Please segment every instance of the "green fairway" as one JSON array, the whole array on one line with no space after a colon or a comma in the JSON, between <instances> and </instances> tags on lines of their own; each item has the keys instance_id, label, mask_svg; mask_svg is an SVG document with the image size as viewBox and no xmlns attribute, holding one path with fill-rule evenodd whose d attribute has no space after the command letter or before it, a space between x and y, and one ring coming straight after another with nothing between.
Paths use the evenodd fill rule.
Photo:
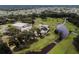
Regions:
<instances>
[{"instance_id":1,"label":"green fairway","mask_svg":"<svg viewBox=\"0 0 79 59\"><path fill-rule=\"evenodd\" d=\"M78 53L75 49L73 45L72 44L73 39L74 35L69 35L69 37L65 40L62 41L57 45L50 51L47 53L52 54L74 54ZM73 37L72 38L72 36L73 36Z\"/></svg>"},{"instance_id":2,"label":"green fairway","mask_svg":"<svg viewBox=\"0 0 79 59\"><path fill-rule=\"evenodd\" d=\"M66 39L62 41L58 44L52 49L50 49L52 50L47 53L51 54L77 54L79 52L77 51L76 50L72 43L73 42L73 38L77 36L71 33L68 37L67 39L66 37ZM74 31L76 31L73 29L78 28L72 24L68 22L67 21L66 25L69 30ZM77 31L77 33L78 33L78 32Z\"/></svg>"}]
</instances>

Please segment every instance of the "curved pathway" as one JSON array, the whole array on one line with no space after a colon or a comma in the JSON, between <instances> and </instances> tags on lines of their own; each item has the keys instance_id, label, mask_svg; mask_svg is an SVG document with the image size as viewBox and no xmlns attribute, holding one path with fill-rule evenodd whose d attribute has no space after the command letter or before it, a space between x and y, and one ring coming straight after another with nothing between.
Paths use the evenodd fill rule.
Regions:
<instances>
[{"instance_id":1,"label":"curved pathway","mask_svg":"<svg viewBox=\"0 0 79 59\"><path fill-rule=\"evenodd\" d=\"M39 52L33 52L35 51L31 52L30 51L25 54L44 54L48 53L51 49L55 47L55 45L59 43L60 41L58 39L56 40L52 43L45 47Z\"/></svg>"}]
</instances>

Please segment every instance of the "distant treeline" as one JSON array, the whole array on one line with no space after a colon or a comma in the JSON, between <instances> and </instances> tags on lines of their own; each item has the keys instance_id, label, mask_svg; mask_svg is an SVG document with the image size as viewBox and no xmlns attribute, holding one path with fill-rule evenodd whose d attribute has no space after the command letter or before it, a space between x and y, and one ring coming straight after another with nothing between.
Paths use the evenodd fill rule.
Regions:
<instances>
[{"instance_id":1,"label":"distant treeline","mask_svg":"<svg viewBox=\"0 0 79 59\"><path fill-rule=\"evenodd\" d=\"M0 24L2 24L13 23L17 21L20 21L26 23L32 23L32 21L36 18L32 17L32 14L30 15L31 14L27 15L11 15L13 14L6 16L1 16L0 19Z\"/></svg>"},{"instance_id":2,"label":"distant treeline","mask_svg":"<svg viewBox=\"0 0 79 59\"><path fill-rule=\"evenodd\" d=\"M1 15L0 20L0 24L3 23L1 24L5 24L9 22L10 23L14 22L19 21L25 22L32 23L33 20L38 17L43 18L44 18L44 19L48 17L55 18L67 18L68 21L74 24L79 27L79 15L78 15L75 13L66 13L62 12L58 13L59 12L46 11L41 12L40 14L32 13L34 14L22 15L11 15L13 14L6 16L2 17ZM8 19L10 20L7 20Z\"/></svg>"},{"instance_id":3,"label":"distant treeline","mask_svg":"<svg viewBox=\"0 0 79 59\"><path fill-rule=\"evenodd\" d=\"M62 12L60 13L48 11L45 11L41 13L40 16L42 18L50 17L57 18L65 18L70 22L79 27L79 15L78 15L75 13L66 13Z\"/></svg>"}]
</instances>

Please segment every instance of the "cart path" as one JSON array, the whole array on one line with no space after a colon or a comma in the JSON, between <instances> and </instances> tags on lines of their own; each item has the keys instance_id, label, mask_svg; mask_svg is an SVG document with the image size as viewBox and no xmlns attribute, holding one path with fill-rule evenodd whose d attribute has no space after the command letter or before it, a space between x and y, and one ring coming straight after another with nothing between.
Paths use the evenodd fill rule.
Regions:
<instances>
[{"instance_id":1,"label":"cart path","mask_svg":"<svg viewBox=\"0 0 79 59\"><path fill-rule=\"evenodd\" d=\"M55 47L55 45L59 43L60 41L59 40L55 40L55 41L42 49L42 51L38 52L30 52L30 51L25 54L45 54L49 52L49 51Z\"/></svg>"}]
</instances>

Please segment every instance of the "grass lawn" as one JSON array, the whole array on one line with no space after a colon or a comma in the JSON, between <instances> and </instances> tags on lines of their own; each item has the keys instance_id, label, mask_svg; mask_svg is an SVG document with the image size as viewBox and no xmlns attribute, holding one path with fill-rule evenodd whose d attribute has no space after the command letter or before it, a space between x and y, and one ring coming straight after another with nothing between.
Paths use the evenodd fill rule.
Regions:
<instances>
[{"instance_id":1,"label":"grass lawn","mask_svg":"<svg viewBox=\"0 0 79 59\"><path fill-rule=\"evenodd\" d=\"M67 37L69 38L67 38L64 40L63 40L52 49L47 53L51 54L78 54L78 53L72 43L73 42L73 38L77 36L73 34L71 34ZM68 22L67 21L66 25L68 29L74 31L75 28L78 28L72 24Z\"/></svg>"},{"instance_id":2,"label":"grass lawn","mask_svg":"<svg viewBox=\"0 0 79 59\"><path fill-rule=\"evenodd\" d=\"M78 53L75 49L73 45L72 44L73 39L74 35L70 34L72 35L68 35L70 36L66 39L62 41L58 44L51 50L47 53L51 54L74 54ZM73 37L72 38L72 36L73 36Z\"/></svg>"}]
</instances>

